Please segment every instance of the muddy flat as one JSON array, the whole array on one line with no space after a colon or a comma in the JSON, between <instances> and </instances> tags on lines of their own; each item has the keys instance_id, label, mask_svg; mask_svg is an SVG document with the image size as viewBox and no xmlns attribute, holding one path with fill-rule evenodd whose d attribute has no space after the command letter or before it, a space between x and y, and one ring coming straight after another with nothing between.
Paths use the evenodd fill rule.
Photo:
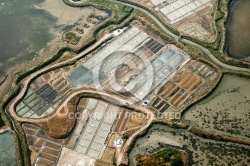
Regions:
<instances>
[{"instance_id":1,"label":"muddy flat","mask_svg":"<svg viewBox=\"0 0 250 166\"><path fill-rule=\"evenodd\" d=\"M225 75L222 80L217 89L207 98L198 103L185 112L184 117L183 117L189 124L201 127L205 130L210 130L224 134L231 135L237 137L242 137L250 140L250 125L249 121L250 117L250 107L249 109L250 101L250 88L249 90L250 79L229 75Z\"/></svg>"}]
</instances>

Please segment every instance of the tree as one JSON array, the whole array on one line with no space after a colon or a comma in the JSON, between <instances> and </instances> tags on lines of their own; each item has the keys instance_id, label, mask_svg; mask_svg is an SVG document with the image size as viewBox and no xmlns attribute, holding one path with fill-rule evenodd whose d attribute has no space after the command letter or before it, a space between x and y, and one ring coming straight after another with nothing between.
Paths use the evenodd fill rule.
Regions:
<instances>
[{"instance_id":1,"label":"tree","mask_svg":"<svg viewBox=\"0 0 250 166\"><path fill-rule=\"evenodd\" d=\"M177 157L171 161L171 166L183 166L184 165L181 158L179 157Z\"/></svg>"},{"instance_id":2,"label":"tree","mask_svg":"<svg viewBox=\"0 0 250 166\"><path fill-rule=\"evenodd\" d=\"M122 163L118 166L127 166L127 165Z\"/></svg>"}]
</instances>

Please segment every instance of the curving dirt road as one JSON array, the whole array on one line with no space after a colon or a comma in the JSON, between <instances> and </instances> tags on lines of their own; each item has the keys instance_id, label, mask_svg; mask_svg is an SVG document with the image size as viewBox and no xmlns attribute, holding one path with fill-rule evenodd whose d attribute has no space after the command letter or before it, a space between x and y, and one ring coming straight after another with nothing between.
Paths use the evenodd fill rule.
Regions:
<instances>
[{"instance_id":1,"label":"curving dirt road","mask_svg":"<svg viewBox=\"0 0 250 166\"><path fill-rule=\"evenodd\" d=\"M119 150L116 157L116 164L119 165L121 164L124 157L128 151L131 146L131 143L133 143L139 134L147 129L151 124L155 118L155 116L152 111L144 107L141 107L133 104L135 103L127 100L115 95L106 93L102 91L85 89L79 89L79 91L74 92L67 97L63 102L57 109L52 116L45 118L39 119L35 119L25 118L21 117L16 114L15 109L16 105L21 101L24 95L29 87L30 82L38 75L40 75L49 71L60 67L65 65L72 64L78 59L83 56L94 50L99 46L105 41L111 37L111 34L106 35L93 45L76 56L66 61L56 64L45 67L38 71L33 73L27 77L23 83L23 87L21 91L15 98L10 105L9 109L9 113L10 113L12 117L19 121L30 122L35 122L33 123L41 122L45 122L55 116L57 111L63 108L73 97L82 93L90 93L107 97L119 101L123 105L142 112L146 114L149 118L148 120L141 128L131 135L121 148ZM198 44L188 40L184 39L182 41L189 44L197 47L201 49L217 64L223 67L234 70L245 71L250 72L250 69L242 68L225 64L216 59L210 51L204 47ZM143 12L153 19L158 25L161 28L169 35L174 37L177 41L179 37L174 34L167 29L161 22L146 10L126 3L116 1L116 2L130 6L139 10Z\"/></svg>"},{"instance_id":2,"label":"curving dirt road","mask_svg":"<svg viewBox=\"0 0 250 166\"><path fill-rule=\"evenodd\" d=\"M250 72L250 69L246 68L243 68L226 64L220 61L215 57L214 56L208 49L200 45L189 40L183 39L182 40L182 41L188 44L192 45L201 49L211 58L214 63L218 64L218 65L228 69L242 71ZM138 10L139 10L147 15L152 19L153 19L158 26L166 33L170 36L176 39L177 42L178 38L180 37L174 34L170 31L154 16L146 10L137 6L136 6L126 3L115 0L112 0L118 3L132 7Z\"/></svg>"},{"instance_id":3,"label":"curving dirt road","mask_svg":"<svg viewBox=\"0 0 250 166\"><path fill-rule=\"evenodd\" d=\"M152 123L155 118L155 115L152 113L153 112L145 108L141 108L141 111L147 114L147 116L150 116L147 122L138 130L129 137L123 146L119 150L117 154L116 160L116 164L119 166L122 162L122 160L125 154L126 156L128 151L131 147L131 144L135 141L138 135L140 135L140 133L148 129Z\"/></svg>"},{"instance_id":4,"label":"curving dirt road","mask_svg":"<svg viewBox=\"0 0 250 166\"><path fill-rule=\"evenodd\" d=\"M32 122L44 122L48 120L49 118L53 118L52 117L40 119L35 119L25 118L18 116L15 110L15 108L20 101L21 103L21 101L29 87L29 85L34 78L38 75L40 75L47 72L51 70L53 70L65 65L72 64L78 59L89 53L94 50L104 42L109 39L112 35L113 34L108 34L104 36L97 42L90 47L80 53L72 58L63 62L52 65L45 67L38 71L31 74L26 78L25 79L22 86L23 86L21 91L19 93L11 103L9 108L9 112L13 118L14 118L19 121Z\"/></svg>"}]
</instances>

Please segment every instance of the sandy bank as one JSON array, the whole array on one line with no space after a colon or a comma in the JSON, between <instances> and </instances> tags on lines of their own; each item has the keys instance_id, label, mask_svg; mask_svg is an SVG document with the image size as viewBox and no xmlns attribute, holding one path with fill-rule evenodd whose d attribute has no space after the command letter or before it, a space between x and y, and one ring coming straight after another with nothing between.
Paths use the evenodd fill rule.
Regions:
<instances>
[{"instance_id":1,"label":"sandy bank","mask_svg":"<svg viewBox=\"0 0 250 166\"><path fill-rule=\"evenodd\" d=\"M72 25L76 22L82 17L85 15L84 9L82 8L74 8L67 5L61 0L45 0L41 5L37 6L36 7L44 10L48 12L58 20L57 23L57 24L62 25L66 24L68 25Z\"/></svg>"},{"instance_id":2,"label":"sandy bank","mask_svg":"<svg viewBox=\"0 0 250 166\"><path fill-rule=\"evenodd\" d=\"M9 128L5 126L3 127L1 127L0 130L0 134L2 134L9 131Z\"/></svg>"}]
</instances>

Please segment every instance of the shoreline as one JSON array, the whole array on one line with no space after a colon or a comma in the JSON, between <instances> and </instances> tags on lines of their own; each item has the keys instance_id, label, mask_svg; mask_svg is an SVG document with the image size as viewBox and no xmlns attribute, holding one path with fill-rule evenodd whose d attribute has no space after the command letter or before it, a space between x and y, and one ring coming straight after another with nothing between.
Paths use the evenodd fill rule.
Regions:
<instances>
[{"instance_id":1,"label":"shoreline","mask_svg":"<svg viewBox=\"0 0 250 166\"><path fill-rule=\"evenodd\" d=\"M6 126L4 126L0 128L0 135L5 133L11 130Z\"/></svg>"},{"instance_id":2,"label":"shoreline","mask_svg":"<svg viewBox=\"0 0 250 166\"><path fill-rule=\"evenodd\" d=\"M60 30L56 30L52 28L51 31L51 32L53 35L53 39L44 47L42 52L39 52L35 54L33 58L28 61L21 61L16 64L12 64L14 65L10 67L5 69L3 76L5 75L7 76L0 86L0 105L3 104L3 100L6 95L13 84L16 84L12 81L14 81L16 73L20 72L24 72L36 67L37 66L42 63L49 59L51 59L57 52L57 51L66 46L61 36L62 31Z\"/></svg>"},{"instance_id":3,"label":"shoreline","mask_svg":"<svg viewBox=\"0 0 250 166\"><path fill-rule=\"evenodd\" d=\"M0 78L0 86L4 83L8 76L8 75L5 74L1 76L3 77Z\"/></svg>"},{"instance_id":4,"label":"shoreline","mask_svg":"<svg viewBox=\"0 0 250 166\"><path fill-rule=\"evenodd\" d=\"M12 68L8 71L10 75L9 76L5 81L3 86L0 86L0 92L2 95L1 90L2 89L4 91L8 91L10 87L14 84L16 84L12 81L14 81L16 73L20 71L24 71L27 69L23 68L20 67L23 65L23 67L29 68L26 65L25 67L25 63L23 64L20 65L20 66L18 65ZM49 54L48 57L51 58L51 56L54 54ZM49 47L53 47L54 43L53 45L50 45L45 48ZM30 61L29 64L30 65L32 65L31 63L34 61ZM37 63L41 63L42 61L38 61L40 62L35 62ZM33 64L33 67L37 66L34 64ZM0 99L3 97L1 94ZM39 60L40 60L40 55L38 59ZM42 60L45 61L46 59L46 58ZM4 87L8 87L9 88L4 88Z\"/></svg>"},{"instance_id":5,"label":"shoreline","mask_svg":"<svg viewBox=\"0 0 250 166\"><path fill-rule=\"evenodd\" d=\"M6 93L7 93L11 86L14 80L14 76L17 71L19 67L15 66L16 67L9 68L6 72L7 77L0 87L0 100L3 101L4 98ZM2 102L0 104L4 104Z\"/></svg>"},{"instance_id":6,"label":"shoreline","mask_svg":"<svg viewBox=\"0 0 250 166\"><path fill-rule=\"evenodd\" d=\"M63 34L66 32L61 28L57 29L54 27L49 30L53 36L51 40L49 41L45 47L44 47L33 56L33 58L28 61L21 61L8 68L5 69L4 74L8 76L7 77L1 85L1 80L0 83L0 105L3 104L3 100L6 95L11 87L14 83L16 73L20 73L18 72L24 73L34 68L44 62L50 59L55 55L56 55L58 51L66 47L70 47L71 48L76 52L78 51L87 44L86 42L89 37L92 37L93 33L94 32L96 28L91 29L91 33L80 40L77 45L73 45L67 44L67 42L63 40ZM57 19L57 25L60 26L66 26L69 24L69 20L71 20L70 23L71 25L72 23L71 17L75 14L70 13L62 14L66 9L77 12L77 16L74 20L73 22L78 22L84 15L84 13L83 8L77 8L66 5L62 0L57 0L53 2L48 1L50 0L46 0L38 6L36 6L36 8L44 10L54 17L58 18ZM60 7L64 9L64 10L58 10L50 7L49 5L55 6L58 3L60 3ZM107 19L100 23L97 27L101 26L111 19L112 17L113 16L109 16ZM66 18L64 17L66 14Z\"/></svg>"}]
</instances>

